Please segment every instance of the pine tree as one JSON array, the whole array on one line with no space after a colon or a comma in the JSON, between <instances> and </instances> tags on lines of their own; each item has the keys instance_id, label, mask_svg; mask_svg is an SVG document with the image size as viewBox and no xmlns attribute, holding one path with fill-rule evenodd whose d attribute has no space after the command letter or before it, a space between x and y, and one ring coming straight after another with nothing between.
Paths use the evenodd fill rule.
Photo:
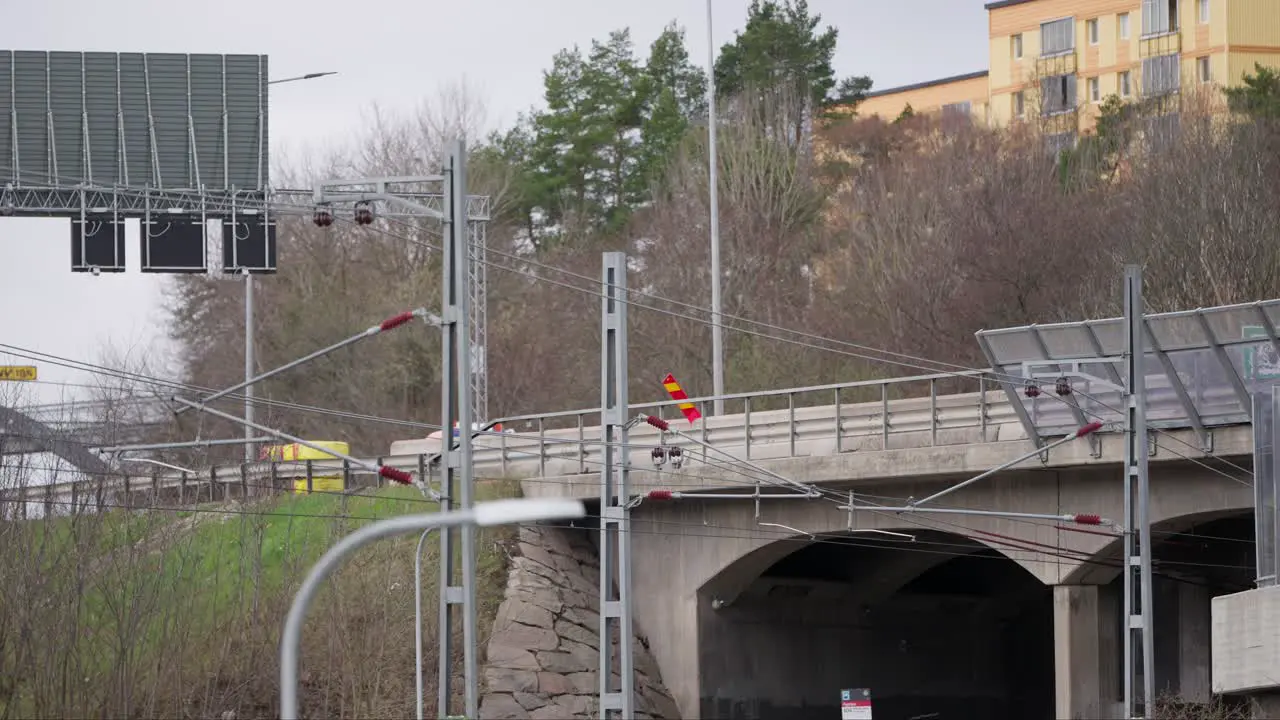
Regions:
<instances>
[{"instance_id":1,"label":"pine tree","mask_svg":"<svg viewBox=\"0 0 1280 720\"><path fill-rule=\"evenodd\" d=\"M841 104L857 105L872 85L868 77L853 77L837 83L832 63L838 32L833 26L818 32L821 15L810 15L807 0L752 0L745 29L736 34L734 41L724 46L715 65L717 91L727 97L750 94L753 107L770 108L769 126L785 133L790 142L803 143L811 117Z\"/></svg>"},{"instance_id":2,"label":"pine tree","mask_svg":"<svg viewBox=\"0 0 1280 720\"><path fill-rule=\"evenodd\" d=\"M682 31L673 22L654 42L644 63L637 61L629 29L615 31L604 41L594 41L585 56L578 47L558 52L544 78L545 110L530 114L524 127L505 136L511 160L520 164L521 211L535 245L565 230L564 223L572 218L576 229L612 233L623 227L635 208L648 200L650 183L687 132L691 122L705 114L706 75L690 63Z\"/></svg>"},{"instance_id":3,"label":"pine tree","mask_svg":"<svg viewBox=\"0 0 1280 720\"><path fill-rule=\"evenodd\" d=\"M1230 107L1237 112L1244 112L1254 116L1271 118L1280 117L1280 73L1274 68L1255 63L1255 73L1244 75L1243 85L1224 89Z\"/></svg>"}]
</instances>

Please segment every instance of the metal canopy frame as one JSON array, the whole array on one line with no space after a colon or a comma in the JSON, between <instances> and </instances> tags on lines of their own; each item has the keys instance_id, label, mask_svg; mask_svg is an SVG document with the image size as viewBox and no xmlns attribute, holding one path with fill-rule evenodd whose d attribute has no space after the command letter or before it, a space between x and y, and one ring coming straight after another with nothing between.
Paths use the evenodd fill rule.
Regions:
<instances>
[{"instance_id":1,"label":"metal canopy frame","mask_svg":"<svg viewBox=\"0 0 1280 720\"><path fill-rule=\"evenodd\" d=\"M79 182L77 178L64 178L65 183L18 184L10 183L0 186L0 208L10 215L45 217L72 217L84 212L95 214L115 213L122 217L141 218L151 214L207 215L211 217L230 216L233 210L238 213L262 212L269 208L274 215L310 216L319 208L314 201L314 189L269 189L265 193L245 191L217 192L197 190L167 190L139 186L107 185ZM402 201L396 209L387 208L379 212L379 216L408 218L421 217L438 219L443 211L443 193L396 193L397 201L410 200L416 205L407 209ZM483 222L490 218L490 197L473 195L468 198L469 220ZM359 198L346 194L330 197L327 202L353 203Z\"/></svg>"},{"instance_id":2,"label":"metal canopy frame","mask_svg":"<svg viewBox=\"0 0 1280 720\"><path fill-rule=\"evenodd\" d=\"M1277 499L1280 495L1280 477L1276 472L1275 451L1277 438L1280 434L1280 426L1275 421L1280 405L1280 387L1274 387L1268 392L1258 392L1254 394L1255 422L1253 426L1254 436L1254 498L1256 587L1261 588L1275 586L1280 575L1280 557L1277 553L1277 539L1280 535L1280 514L1277 510Z\"/></svg>"},{"instance_id":3,"label":"metal canopy frame","mask_svg":"<svg viewBox=\"0 0 1280 720\"><path fill-rule=\"evenodd\" d=\"M1280 319L1280 299L1144 316L1146 342L1145 398L1149 425L1158 428L1188 428L1195 433L1204 452L1212 451L1212 428L1252 421L1252 394L1280 383L1280 337L1275 328ZM1028 435L1041 448L1045 438L1064 435L1094 417L1111 425L1124 421L1122 382L1115 358L1123 357L1124 329L1122 317L977 331L976 338ZM1055 368L1072 381L1073 394L1062 398L1054 394L1051 381L1036 398L1025 397L1018 379L1043 383L1045 374L1028 369Z\"/></svg>"}]
</instances>

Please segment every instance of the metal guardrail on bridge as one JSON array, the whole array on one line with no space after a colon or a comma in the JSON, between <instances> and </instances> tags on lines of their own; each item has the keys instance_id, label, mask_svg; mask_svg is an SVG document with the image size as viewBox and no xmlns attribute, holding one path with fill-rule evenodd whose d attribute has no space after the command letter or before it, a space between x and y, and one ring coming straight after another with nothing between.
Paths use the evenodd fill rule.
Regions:
<instances>
[{"instance_id":1,"label":"metal guardrail on bridge","mask_svg":"<svg viewBox=\"0 0 1280 720\"><path fill-rule=\"evenodd\" d=\"M682 418L671 423L718 451L710 452L700 445L641 424L630 432L631 462L636 468L649 464L651 448L659 444L682 447L686 458L707 463L723 462L725 454L745 461L1025 440L1030 437L998 381L1007 377L971 371L725 395L726 406L742 412L717 416L704 415L716 397L691 398L705 413L696 427L688 426ZM601 466L599 408L501 418L488 426L501 424L505 430L476 432L473 455L477 477L535 478L599 473ZM175 473L130 477L115 475L44 486L0 489L10 503L45 503L50 507L93 507L114 493L178 491L178 497L225 498L231 485L250 495L253 489L281 487L284 479L343 472L354 478L368 473L337 460L315 460L304 463L264 462L211 467L197 475ZM369 461L430 477L440 440L424 438L393 443L388 454ZM1156 382L1147 388L1152 427L1185 427L1185 422L1173 416L1162 422L1161 407L1179 405L1174 388ZM669 419L679 417L675 400L631 405L632 414L650 414ZM1203 395L1207 404L1226 399L1230 389L1207 389ZM1037 411L1071 423L1069 408ZM1238 415L1226 413L1211 421L1218 425L1242 422Z\"/></svg>"}]
</instances>

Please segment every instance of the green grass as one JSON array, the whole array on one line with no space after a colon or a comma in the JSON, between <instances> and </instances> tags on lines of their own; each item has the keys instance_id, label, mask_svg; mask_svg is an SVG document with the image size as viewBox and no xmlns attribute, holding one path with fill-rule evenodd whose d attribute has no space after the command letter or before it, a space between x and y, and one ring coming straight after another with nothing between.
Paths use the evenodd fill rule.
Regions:
<instances>
[{"instance_id":1,"label":"green grass","mask_svg":"<svg viewBox=\"0 0 1280 720\"><path fill-rule=\"evenodd\" d=\"M136 605L137 600L152 598L183 608L183 634L199 638L246 613L255 598L280 594L289 579L299 579L324 551L339 538L374 520L403 514L438 511L438 504L426 501L417 489L398 486L381 489L374 494L346 496L339 494L281 495L253 504L249 514L238 515L195 512L184 518L193 524L191 531L146 558L136 558L95 592L86 595L86 617L89 624L108 636L131 621L124 604ZM151 652L167 635L165 613L150 613L154 620L142 631L141 653Z\"/></svg>"},{"instance_id":2,"label":"green grass","mask_svg":"<svg viewBox=\"0 0 1280 720\"><path fill-rule=\"evenodd\" d=\"M44 571L73 557L88 561L105 556L139 540L156 530L156 525L168 521L163 515L155 514L132 513L121 510L113 510L105 513L73 516L60 516L43 519L22 521L26 534L27 550Z\"/></svg>"}]
</instances>

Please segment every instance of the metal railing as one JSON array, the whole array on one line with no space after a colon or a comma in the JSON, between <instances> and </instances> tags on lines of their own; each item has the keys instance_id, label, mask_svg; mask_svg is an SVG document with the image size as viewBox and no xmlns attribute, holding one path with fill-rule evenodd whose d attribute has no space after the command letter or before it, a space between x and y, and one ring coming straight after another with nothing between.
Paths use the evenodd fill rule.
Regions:
<instances>
[{"instance_id":1,"label":"metal railing","mask_svg":"<svg viewBox=\"0 0 1280 720\"><path fill-rule=\"evenodd\" d=\"M685 427L693 436L732 456L753 460L1023 439L1027 437L1005 395L987 373L974 371L731 394L722 398L733 414L706 416L716 397L691 398L705 415L696 428ZM167 498L181 504L290 488L294 479L344 475L344 487L376 485L378 478L339 460L314 460L302 462L263 462L211 467L199 474L167 473L127 477L122 475L94 476L63 483L0 488L0 499L10 501L4 516L29 515L27 505L42 506L45 513L77 512ZM600 469L599 408L506 417L488 424L504 426L505 430L476 432L473 457L479 477L544 477L596 473ZM393 442L390 455L370 460L429 477L440 443L436 438ZM706 449L679 437L660 438L658 430L643 424L631 432L632 463L645 462L652 445L683 446L690 457L706 458ZM631 414L650 414L684 423L672 400L630 405Z\"/></svg>"},{"instance_id":2,"label":"metal railing","mask_svg":"<svg viewBox=\"0 0 1280 720\"><path fill-rule=\"evenodd\" d=\"M696 427L688 425L670 400L630 405L631 415L649 414L661 417L717 451L643 424L630 431L631 463L638 468L646 466L653 446L681 447L685 457L711 463L723 462L726 455L745 460L762 460L1028 440L1030 435L995 375L974 371L844 383L725 395L726 408L738 411L718 417L705 415L716 398L702 397L689 399L705 414ZM137 493L189 502L252 494L257 489L287 489L295 480L343 474L345 488L377 485L378 477L336 459L299 462L264 462L212 467L197 475L174 473L129 478L116 475L55 484L0 489L0 501L8 500L5 517L43 502L46 512L69 506L78 509L116 505L109 497L129 498ZM597 408L501 418L488 426L502 425L503 431L483 430L475 433L473 456L477 477L546 478L599 473L602 460ZM437 438L393 442L388 455L369 460L431 479L440 444ZM1068 405L1022 397L1018 398L1043 435L1071 431L1076 425ZM1173 391L1156 383L1149 388L1153 427L1187 427L1187 420L1174 417L1162 422L1161 407L1176 405ZM1215 389L1205 394L1205 401L1227 401L1230 389ZM1248 417L1223 414L1215 424L1247 422Z\"/></svg>"},{"instance_id":3,"label":"metal railing","mask_svg":"<svg viewBox=\"0 0 1280 720\"><path fill-rule=\"evenodd\" d=\"M630 405L630 415L649 414L671 421L673 426L724 452L748 460L835 454L858 450L881 450L960 444L1026 437L1020 430L999 430L1019 420L996 383L984 373L976 371L834 384L689 399L704 416L695 428L686 423L672 400ZM598 408L504 418L507 433L477 439L475 454L478 471L494 469L504 476L541 477L595 473L600 467ZM656 429L645 425L632 429L633 463L642 461L655 443L680 446L704 457L707 450L687 440L669 435L664 438ZM401 441L391 446L392 457L426 451L435 447L433 441ZM716 399L724 400L726 408L741 411L719 416L706 415ZM966 385L978 392L945 392Z\"/></svg>"}]
</instances>

